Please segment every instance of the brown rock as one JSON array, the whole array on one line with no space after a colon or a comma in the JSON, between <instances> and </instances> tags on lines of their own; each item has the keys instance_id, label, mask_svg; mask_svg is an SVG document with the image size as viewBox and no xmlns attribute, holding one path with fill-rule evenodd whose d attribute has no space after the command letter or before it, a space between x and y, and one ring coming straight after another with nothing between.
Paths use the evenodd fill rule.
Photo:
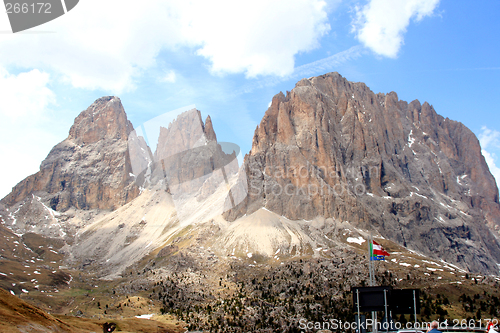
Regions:
<instances>
[{"instance_id":1,"label":"brown rock","mask_svg":"<svg viewBox=\"0 0 500 333\"><path fill-rule=\"evenodd\" d=\"M210 117L203 124L200 111L196 110L190 110L179 115L167 128L161 127L156 151L154 155L155 163L153 172L158 179L166 178L173 194L192 194L202 190L202 197L205 197L220 184L226 179L219 179L213 175L215 171L224 169L227 174L235 174L237 171L230 162L236 159L236 154L226 154L217 140Z\"/></svg>"},{"instance_id":2,"label":"brown rock","mask_svg":"<svg viewBox=\"0 0 500 333\"><path fill-rule=\"evenodd\" d=\"M500 248L495 230L500 224L500 209L496 184L481 154L479 142L473 133L462 124L439 116L428 103L400 101L396 93L374 94L365 84L349 82L336 72L321 76L302 80L286 96L281 93L274 97L254 135L252 150L245 158L245 169L248 176L249 197L237 208L226 214L227 219L232 220L263 207L292 219L312 219L319 216L353 223L366 230L376 230L386 237L425 254L452 262L476 271L499 272L495 264L500 262Z\"/></svg>"},{"instance_id":3,"label":"brown rock","mask_svg":"<svg viewBox=\"0 0 500 333\"><path fill-rule=\"evenodd\" d=\"M41 165L39 172L26 178L13 188L12 192L3 199L2 203L11 206L22 201L34 192L54 210L64 211L71 207L79 209L114 209L126 203L136 197L139 191L133 180L127 143L128 136L132 129L132 124L128 121L119 97L101 97L78 116L70 130L68 138L54 147Z\"/></svg>"}]
</instances>

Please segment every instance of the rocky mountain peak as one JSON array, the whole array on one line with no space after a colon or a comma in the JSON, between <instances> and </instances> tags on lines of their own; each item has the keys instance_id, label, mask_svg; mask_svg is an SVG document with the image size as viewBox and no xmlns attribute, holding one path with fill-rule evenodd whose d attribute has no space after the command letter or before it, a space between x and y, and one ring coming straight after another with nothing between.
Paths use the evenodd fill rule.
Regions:
<instances>
[{"instance_id":1,"label":"rocky mountain peak","mask_svg":"<svg viewBox=\"0 0 500 333\"><path fill-rule=\"evenodd\" d=\"M224 143L218 144L210 116L203 122L200 111L193 109L177 115L168 115L169 125L149 133L133 132L119 98L104 97L97 100L77 117L67 139L55 146L41 165L40 171L19 183L1 203L6 206L6 225L22 233L29 229L39 233L62 221L61 214L95 210L99 214L112 214L109 210L131 210L138 227L144 227L146 210L156 211L161 200L169 204L168 212L158 212L158 216L168 216L167 224L174 223L180 228L222 216L228 221L219 221L224 232L221 243L247 252L271 255L279 250L292 255L323 246L318 241L327 239L346 225L378 235L418 253L451 263L462 268L483 273L497 273L500 260L500 208L496 184L481 153L479 142L473 133L461 123L440 116L429 103L400 101L395 92L374 94L364 83L351 82L336 73L300 80L291 92L276 94L255 132L252 147L241 169L236 162L237 150ZM154 155L143 139L152 132L158 139ZM121 229L131 220L126 213L122 222L109 218L109 224ZM144 212L136 215L134 204L124 205L134 199ZM256 223L264 228L257 233ZM43 227L33 229L32 223ZM96 245L89 241L88 249ZM149 201L147 208L141 200Z\"/></svg>"},{"instance_id":2,"label":"rocky mountain peak","mask_svg":"<svg viewBox=\"0 0 500 333\"><path fill-rule=\"evenodd\" d=\"M156 160L160 160L172 155L191 149L198 146L204 145L207 140L204 131L205 126L202 120L200 110L193 109L182 113L177 116L175 120L169 123L167 127L160 126L160 132L158 140L158 144L155 153Z\"/></svg>"},{"instance_id":3,"label":"rocky mountain peak","mask_svg":"<svg viewBox=\"0 0 500 333\"><path fill-rule=\"evenodd\" d=\"M208 115L205 121L204 128L204 132L207 139L207 140L212 141L217 141L216 135L214 130L213 128L212 121L209 115Z\"/></svg>"},{"instance_id":4,"label":"rocky mountain peak","mask_svg":"<svg viewBox=\"0 0 500 333\"><path fill-rule=\"evenodd\" d=\"M229 221L252 213L262 207L293 220L321 218L350 222L365 230L372 230L413 250L458 264L471 270L497 272L496 263L500 263L500 210L497 186L481 153L479 142L473 133L461 123L441 117L429 103L416 100L410 103L400 100L395 92L374 94L364 83L350 82L337 73L331 73L299 81L291 92L276 94L254 134L252 150L245 158L249 195L244 203L226 215Z\"/></svg>"},{"instance_id":5,"label":"rocky mountain peak","mask_svg":"<svg viewBox=\"0 0 500 333\"><path fill-rule=\"evenodd\" d=\"M233 164L227 166L237 157L231 152L225 153L217 140L210 116L207 117L204 124L199 110L193 109L180 114L166 127L161 127L154 159L157 164L153 169L161 169L160 176L165 175L173 195L177 193L197 193L201 186L212 187L207 180L210 175L223 167L228 166L227 172L231 174L237 171Z\"/></svg>"},{"instance_id":6,"label":"rocky mountain peak","mask_svg":"<svg viewBox=\"0 0 500 333\"><path fill-rule=\"evenodd\" d=\"M74 140L78 145L87 144L92 144L104 139L119 139L126 140L133 129L132 125L128 120L124 109L120 99L114 96L106 96L98 99L77 117L69 133L68 139Z\"/></svg>"},{"instance_id":7,"label":"rocky mountain peak","mask_svg":"<svg viewBox=\"0 0 500 333\"><path fill-rule=\"evenodd\" d=\"M97 99L91 106L77 116L67 138L52 149L46 158L41 164L39 172L26 178L14 187L11 193L0 201L7 206L19 206L18 212L28 212L47 208L47 214L54 215L54 211L66 211L71 208L83 210L106 210L118 208L134 198L140 193L131 176L131 166L127 138L132 129L132 125L128 120L119 97L108 96ZM33 216L27 216L31 223L35 223ZM18 215L14 220L22 221L23 217ZM23 227L18 222L19 231L23 232Z\"/></svg>"}]
</instances>

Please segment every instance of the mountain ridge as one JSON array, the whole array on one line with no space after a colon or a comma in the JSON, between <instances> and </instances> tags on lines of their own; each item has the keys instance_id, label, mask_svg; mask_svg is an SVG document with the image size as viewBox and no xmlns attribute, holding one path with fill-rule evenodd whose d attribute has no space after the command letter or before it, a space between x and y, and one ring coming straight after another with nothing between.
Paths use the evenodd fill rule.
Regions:
<instances>
[{"instance_id":1,"label":"mountain ridge","mask_svg":"<svg viewBox=\"0 0 500 333\"><path fill-rule=\"evenodd\" d=\"M158 248L169 246L192 225L204 228L203 223L209 222L218 226L217 240L229 242L244 255L259 252L259 239L268 243L261 254L267 256L277 251L292 256L310 252L311 247L319 246L314 237L326 238L343 223L378 234L399 244L434 258L442 259L473 271L498 274L500 209L496 184L481 153L479 142L473 133L462 124L439 116L429 103L399 101L396 93L375 94L363 83L349 82L336 72L300 80L290 92L276 94L255 132L251 148L238 172L235 153L224 152L217 140L210 116L204 122L198 109L180 115L169 126L160 128L157 149L153 153L139 133L132 129L119 98L111 96L100 98L78 116L66 140L55 146L41 166L40 172L21 181L0 203L12 209L3 214L6 225L15 230L29 230L69 239L76 235L80 245L66 247L64 252L78 251L73 264L82 265L87 250L97 254L91 259L104 266L106 260L119 261L118 254L130 251L127 246L136 240L144 256L150 251L141 234L150 235L153 230L162 230L163 237L150 240ZM145 207L152 208L160 202L169 202L162 218L149 225ZM269 213L252 214L262 209L274 212L273 223L262 223L259 232L249 227L249 215L261 220ZM78 233L79 230L94 230L98 224L106 225L106 234L95 240L101 244L101 250L92 247L93 232ZM105 247L118 233L122 239L109 250ZM247 229L240 232L230 226L237 220ZM313 233L306 224L313 220L320 228ZM65 232L48 232L49 228L63 228ZM29 214L40 216L39 222L30 218ZM232 251L222 243L220 251ZM330 246L340 246L338 242L329 240ZM220 212L226 221L215 218Z\"/></svg>"},{"instance_id":2,"label":"mountain ridge","mask_svg":"<svg viewBox=\"0 0 500 333\"><path fill-rule=\"evenodd\" d=\"M456 317L479 316L473 307L465 302L465 294L486 303L492 318L500 312L495 307L499 282L498 190L483 158L477 138L462 124L439 116L429 103L399 101L396 93L374 94L365 84L350 82L335 72L299 81L292 91L276 95L255 132L251 151L241 160L236 144L218 142L210 116L203 121L197 109L162 114L133 130L119 99L112 96L100 98L78 116L67 138L52 149L38 173L20 182L9 196L0 201L0 287L35 306L30 325L44 330L56 322L40 320L49 312L76 331L112 321L123 330L154 329L219 331L296 331L301 321L352 317L349 289L368 284L369 269L368 240L373 238L390 253L389 260L376 262L374 269L375 284L403 288L420 288L423 302L420 320L431 321L430 313L447 313ZM5 306L4 317L9 317L18 307ZM146 143L158 139L155 151ZM133 318L148 313L151 320ZM439 307L448 296L450 305Z\"/></svg>"},{"instance_id":3,"label":"mountain ridge","mask_svg":"<svg viewBox=\"0 0 500 333\"><path fill-rule=\"evenodd\" d=\"M439 116L429 104L416 101L409 103L398 100L396 93L375 94L363 83L351 83L337 73L331 73L302 80L285 96L282 92L276 95L255 132L251 152L245 156L245 166L248 177L249 195L239 207L224 214L231 221L264 207L293 220L304 219L309 220L319 216L336 220L353 222L363 229L371 229L403 245L431 256L438 256L476 270L499 271L495 264L500 262L499 240L500 210L497 186L481 153L479 142L473 133L462 124ZM422 241L414 241L415 232Z\"/></svg>"},{"instance_id":4,"label":"mountain ridge","mask_svg":"<svg viewBox=\"0 0 500 333\"><path fill-rule=\"evenodd\" d=\"M50 197L50 207L54 210L65 211L71 207L79 209L114 209L124 204L137 196L139 191L132 181L129 175L131 171L130 160L127 144L128 135L133 129L132 125L128 120L119 97L107 96L98 99L77 117L69 132L68 137L53 148L41 164L39 172L28 177L15 186L10 194L3 198L1 202L11 206L23 200L32 193L43 192Z\"/></svg>"}]
</instances>

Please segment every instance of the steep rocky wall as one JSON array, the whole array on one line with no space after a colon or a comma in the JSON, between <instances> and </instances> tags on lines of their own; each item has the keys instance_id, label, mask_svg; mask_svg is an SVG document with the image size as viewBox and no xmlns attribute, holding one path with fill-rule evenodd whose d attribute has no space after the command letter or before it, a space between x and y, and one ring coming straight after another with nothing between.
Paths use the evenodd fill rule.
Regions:
<instances>
[{"instance_id":1,"label":"steep rocky wall","mask_svg":"<svg viewBox=\"0 0 500 333\"><path fill-rule=\"evenodd\" d=\"M226 214L227 220L233 220L263 207L292 219L312 219L317 216L355 223L361 228L378 231L384 236L412 249L478 271L497 273L500 260L499 234L500 214L497 186L481 153L479 142L473 133L461 123L443 118L427 103L399 101L396 93L374 94L365 84L349 82L337 73L330 73L322 76L301 80L291 92L276 95L255 132L251 151L245 158L245 166L248 177L249 196L238 208Z\"/></svg>"},{"instance_id":2,"label":"steep rocky wall","mask_svg":"<svg viewBox=\"0 0 500 333\"><path fill-rule=\"evenodd\" d=\"M133 129L132 124L128 121L120 99L116 97L109 96L100 98L78 116L70 130L68 138L54 147L46 158L41 164L39 172L26 178L13 188L12 192L1 201L8 206L14 205L34 193L43 197L44 201L49 203L53 210L64 211L71 207L79 209L114 209L121 206L138 195L139 189L133 184L133 180L127 143L128 135Z\"/></svg>"}]
</instances>

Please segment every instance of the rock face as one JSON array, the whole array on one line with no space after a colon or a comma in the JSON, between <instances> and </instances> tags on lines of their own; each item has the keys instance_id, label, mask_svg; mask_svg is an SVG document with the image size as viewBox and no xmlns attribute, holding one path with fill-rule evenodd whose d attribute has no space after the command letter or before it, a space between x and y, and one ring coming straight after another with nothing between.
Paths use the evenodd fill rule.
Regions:
<instances>
[{"instance_id":1,"label":"rock face","mask_svg":"<svg viewBox=\"0 0 500 333\"><path fill-rule=\"evenodd\" d=\"M136 197L139 193L139 189L135 185L131 176L131 168L127 142L129 133L133 130L132 124L128 121L120 99L116 97L109 96L100 98L78 116L70 130L68 138L54 147L41 165L39 172L26 178L13 188L12 192L0 201L5 205L12 206L28 198L32 200L32 194L36 194L52 211L65 211L71 207L82 210L93 209L116 209Z\"/></svg>"},{"instance_id":2,"label":"rock face","mask_svg":"<svg viewBox=\"0 0 500 333\"><path fill-rule=\"evenodd\" d=\"M11 230L22 233L33 232L60 238L70 238L85 227L78 242L83 248L72 247L82 258L72 254L77 262L93 252L97 264L116 257L119 264L123 254L135 248L145 249L150 242L160 248L167 237L193 225L218 220L222 231L218 242L244 253L250 245L257 252L268 255L281 251L292 255L307 254L307 249L322 248L325 240L336 246L343 243L338 239L345 225L374 232L412 250L477 272L498 274L500 259L500 209L498 189L482 155L479 142L473 133L462 124L439 116L428 103L400 101L395 93L375 94L364 84L350 82L336 73L301 80L290 93L276 95L255 132L252 149L240 169L237 162L238 146L218 142L209 116L204 123L198 110L186 111L157 131L141 133L155 124L149 122L134 132L118 97L101 97L77 117L67 139L55 146L41 165L39 172L23 180L0 203L0 216ZM146 137L158 140L154 153L147 144ZM110 240L123 235L112 251L108 253ZM169 202L167 211L161 211L161 202ZM220 213L229 221L239 220L230 225L220 217ZM269 243L265 251L261 251L263 241ZM143 252L134 252L138 261Z\"/></svg>"},{"instance_id":3,"label":"rock face","mask_svg":"<svg viewBox=\"0 0 500 333\"><path fill-rule=\"evenodd\" d=\"M219 218L224 210L226 202L231 201L231 186L234 182L238 171L236 153L232 151L225 152L224 147L218 143L209 118L203 123L200 111L193 109L168 119L168 123L155 119L129 134L129 148L134 177L141 188L141 194L131 202L121 207L81 229L67 249L69 264L74 267L86 267L109 279L117 278L126 268L140 260L154 250L163 246L193 226ZM159 136L154 155L146 144L144 137L152 138L155 134ZM144 133L141 128L148 128L150 132Z\"/></svg>"},{"instance_id":4,"label":"rock face","mask_svg":"<svg viewBox=\"0 0 500 333\"><path fill-rule=\"evenodd\" d=\"M210 117L203 123L200 111L196 110L190 110L179 115L167 128L161 127L156 151L154 156L157 168L161 166L168 181L169 186L173 194L184 194L195 193L211 184L215 185L211 191L225 180L215 176L214 172L223 171L227 182L227 175L234 175L238 170L237 163L230 163L236 159L236 152L232 151L227 154L217 140ZM214 179L208 180L211 176Z\"/></svg>"},{"instance_id":5,"label":"rock face","mask_svg":"<svg viewBox=\"0 0 500 333\"><path fill-rule=\"evenodd\" d=\"M263 207L293 220L302 219L310 220L319 216L337 221L349 221L361 228L374 231L411 249L476 271L498 273L496 264L500 262L499 228L500 224L500 208L497 186L481 153L479 142L473 133L462 124L438 115L430 104L416 100L410 103L399 100L396 93L374 94L365 84L349 82L337 73L331 73L322 76L301 80L291 92L276 95L254 134L252 150L245 158L245 169L248 176L249 196L238 207L224 215L230 221Z\"/></svg>"}]
</instances>

